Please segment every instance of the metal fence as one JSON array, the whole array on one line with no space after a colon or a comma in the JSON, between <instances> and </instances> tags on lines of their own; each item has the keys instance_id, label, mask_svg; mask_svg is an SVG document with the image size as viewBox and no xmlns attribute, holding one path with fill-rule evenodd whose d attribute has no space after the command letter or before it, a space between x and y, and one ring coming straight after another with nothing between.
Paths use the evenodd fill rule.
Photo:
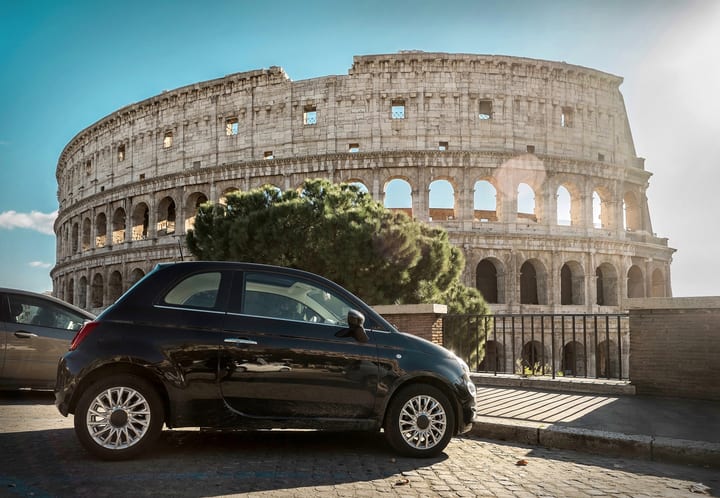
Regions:
<instances>
[{"instance_id":1,"label":"metal fence","mask_svg":"<svg viewBox=\"0 0 720 498\"><path fill-rule=\"evenodd\" d=\"M443 320L443 345L465 360L473 371L482 372L530 375L618 379L627 379L629 367L629 334L627 314L502 314L498 315L446 315Z\"/></svg>"}]
</instances>

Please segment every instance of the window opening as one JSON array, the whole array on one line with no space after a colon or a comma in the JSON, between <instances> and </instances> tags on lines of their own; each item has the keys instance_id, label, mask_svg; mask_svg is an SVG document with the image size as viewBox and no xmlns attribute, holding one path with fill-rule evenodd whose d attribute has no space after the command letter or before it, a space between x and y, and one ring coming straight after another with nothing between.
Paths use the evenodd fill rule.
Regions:
<instances>
[{"instance_id":1,"label":"window opening","mask_svg":"<svg viewBox=\"0 0 720 498\"><path fill-rule=\"evenodd\" d=\"M303 125L315 125L317 122L317 114L316 105L304 106L303 119Z\"/></svg>"},{"instance_id":2,"label":"window opening","mask_svg":"<svg viewBox=\"0 0 720 498\"><path fill-rule=\"evenodd\" d=\"M478 116L480 120L487 120L492 119L492 100L479 100L479 112Z\"/></svg>"},{"instance_id":3,"label":"window opening","mask_svg":"<svg viewBox=\"0 0 720 498\"><path fill-rule=\"evenodd\" d=\"M274 159L273 151L265 151L263 157L265 158L263 159L269 160Z\"/></svg>"},{"instance_id":4,"label":"window opening","mask_svg":"<svg viewBox=\"0 0 720 498\"><path fill-rule=\"evenodd\" d=\"M225 126L226 136L233 136L238 135L239 127L239 123L237 118L231 118L226 120Z\"/></svg>"},{"instance_id":5,"label":"window opening","mask_svg":"<svg viewBox=\"0 0 720 498\"><path fill-rule=\"evenodd\" d=\"M535 146L533 145L527 145L526 148L527 153L535 154Z\"/></svg>"},{"instance_id":6,"label":"window opening","mask_svg":"<svg viewBox=\"0 0 720 498\"><path fill-rule=\"evenodd\" d=\"M392 101L391 108L391 113L392 119L405 119L405 100L397 99Z\"/></svg>"},{"instance_id":7,"label":"window opening","mask_svg":"<svg viewBox=\"0 0 720 498\"><path fill-rule=\"evenodd\" d=\"M350 143L349 146L348 151L351 153L358 153L359 151L359 144L357 143Z\"/></svg>"},{"instance_id":8,"label":"window opening","mask_svg":"<svg viewBox=\"0 0 720 498\"><path fill-rule=\"evenodd\" d=\"M569 128L573 127L573 110L568 107L563 107L561 114L561 127Z\"/></svg>"},{"instance_id":9,"label":"window opening","mask_svg":"<svg viewBox=\"0 0 720 498\"><path fill-rule=\"evenodd\" d=\"M438 150L443 151L447 151L449 146L449 142L445 141L440 141L439 143Z\"/></svg>"},{"instance_id":10,"label":"window opening","mask_svg":"<svg viewBox=\"0 0 720 498\"><path fill-rule=\"evenodd\" d=\"M125 160L125 145L120 145L117 150L117 158L118 162L121 162Z\"/></svg>"},{"instance_id":11,"label":"window opening","mask_svg":"<svg viewBox=\"0 0 720 498\"><path fill-rule=\"evenodd\" d=\"M173 144L173 133L170 131L166 132L164 136L163 143L163 148L170 148Z\"/></svg>"}]
</instances>

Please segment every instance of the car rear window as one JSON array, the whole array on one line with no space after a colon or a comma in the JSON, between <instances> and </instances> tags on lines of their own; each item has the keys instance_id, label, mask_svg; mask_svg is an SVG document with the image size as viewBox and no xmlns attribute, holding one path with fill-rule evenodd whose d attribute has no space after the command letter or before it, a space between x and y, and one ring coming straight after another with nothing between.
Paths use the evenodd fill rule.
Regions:
<instances>
[{"instance_id":1,"label":"car rear window","mask_svg":"<svg viewBox=\"0 0 720 498\"><path fill-rule=\"evenodd\" d=\"M206 308L210 309L215 307L220 286L221 280L221 272L209 272L192 275L182 280L167 293L164 299L164 303L169 305L184 306L196 308Z\"/></svg>"}]
</instances>

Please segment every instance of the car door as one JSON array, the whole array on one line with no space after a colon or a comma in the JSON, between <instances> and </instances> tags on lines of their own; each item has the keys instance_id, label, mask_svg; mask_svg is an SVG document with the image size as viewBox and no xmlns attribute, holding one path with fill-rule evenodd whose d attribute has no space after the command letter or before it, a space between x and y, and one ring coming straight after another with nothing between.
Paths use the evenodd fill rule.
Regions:
<instances>
[{"instance_id":1,"label":"car door","mask_svg":"<svg viewBox=\"0 0 720 498\"><path fill-rule=\"evenodd\" d=\"M372 417L378 385L377 347L372 338L363 344L352 337L337 337L337 333L347 328L346 315L353 306L348 297L315 281L293 274L282 274L264 271L238 272L234 283L231 306L226 317L221 363L220 383L222 394L227 404L240 414L252 417L265 417L290 419L324 417L351 419L363 419Z\"/></svg>"},{"instance_id":2,"label":"car door","mask_svg":"<svg viewBox=\"0 0 720 498\"><path fill-rule=\"evenodd\" d=\"M82 325L88 318L55 302L31 295L7 293L5 297L7 304L7 316L2 325L5 345L5 356L0 375L0 381L4 386L19 387L52 388L55 383L58 361L61 355L66 352L72 339Z\"/></svg>"}]
</instances>

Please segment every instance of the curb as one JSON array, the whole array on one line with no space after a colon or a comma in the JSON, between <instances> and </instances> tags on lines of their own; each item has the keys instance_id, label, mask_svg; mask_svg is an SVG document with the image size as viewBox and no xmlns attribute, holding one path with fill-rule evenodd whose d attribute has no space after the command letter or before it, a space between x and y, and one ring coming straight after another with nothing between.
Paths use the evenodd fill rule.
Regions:
<instances>
[{"instance_id":1,"label":"curb","mask_svg":"<svg viewBox=\"0 0 720 498\"><path fill-rule=\"evenodd\" d=\"M639 435L635 435L559 426L533 422L500 421L496 418L477 416L474 421L470 435L484 439L492 439L548 448L570 450L601 455L641 459L660 462L691 464L720 469L720 443L715 443Z\"/></svg>"}]
</instances>

